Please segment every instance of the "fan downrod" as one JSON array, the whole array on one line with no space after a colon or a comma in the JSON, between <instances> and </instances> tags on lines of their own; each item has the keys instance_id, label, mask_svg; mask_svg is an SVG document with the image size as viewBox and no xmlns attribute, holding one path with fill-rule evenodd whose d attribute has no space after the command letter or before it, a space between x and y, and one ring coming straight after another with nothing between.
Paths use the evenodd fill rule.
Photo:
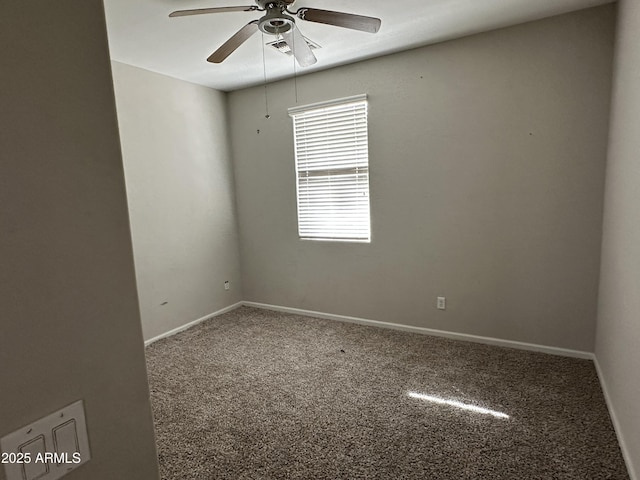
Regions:
<instances>
[{"instance_id":1,"label":"fan downrod","mask_svg":"<svg viewBox=\"0 0 640 480\"><path fill-rule=\"evenodd\" d=\"M271 4L272 5L280 6L284 8L283 9L290 5L294 3L295 0L255 0L255 3L258 5L260 9L267 10L267 6Z\"/></svg>"}]
</instances>

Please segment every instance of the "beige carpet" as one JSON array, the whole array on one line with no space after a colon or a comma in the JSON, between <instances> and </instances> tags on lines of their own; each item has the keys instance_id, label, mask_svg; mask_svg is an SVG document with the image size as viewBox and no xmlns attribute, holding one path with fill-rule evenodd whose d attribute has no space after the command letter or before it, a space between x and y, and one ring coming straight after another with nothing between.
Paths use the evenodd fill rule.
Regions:
<instances>
[{"instance_id":1,"label":"beige carpet","mask_svg":"<svg viewBox=\"0 0 640 480\"><path fill-rule=\"evenodd\" d=\"M147 347L147 358L161 472L163 480L196 479L564 479L588 480L628 478L592 362L388 330L242 307Z\"/></svg>"}]
</instances>

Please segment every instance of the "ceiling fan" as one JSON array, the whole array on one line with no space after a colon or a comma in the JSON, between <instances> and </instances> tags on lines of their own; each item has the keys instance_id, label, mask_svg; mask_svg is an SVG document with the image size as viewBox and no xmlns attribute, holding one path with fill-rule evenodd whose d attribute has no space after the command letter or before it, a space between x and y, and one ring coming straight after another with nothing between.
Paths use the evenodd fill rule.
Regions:
<instances>
[{"instance_id":1,"label":"ceiling fan","mask_svg":"<svg viewBox=\"0 0 640 480\"><path fill-rule=\"evenodd\" d=\"M247 6L237 6L206 8L174 11L168 17L175 17L215 13L261 11L266 12L264 16L257 20L253 20L244 26L206 59L212 63L220 63L224 60L255 33L259 30L267 34L279 36L286 42L298 63L303 67L313 65L317 60L311 49L297 27L295 18L312 22L338 26L371 33L376 33L380 28L381 20L377 18L333 11L310 8L301 8L294 12L288 9L296 0L254 0L257 5Z\"/></svg>"}]
</instances>

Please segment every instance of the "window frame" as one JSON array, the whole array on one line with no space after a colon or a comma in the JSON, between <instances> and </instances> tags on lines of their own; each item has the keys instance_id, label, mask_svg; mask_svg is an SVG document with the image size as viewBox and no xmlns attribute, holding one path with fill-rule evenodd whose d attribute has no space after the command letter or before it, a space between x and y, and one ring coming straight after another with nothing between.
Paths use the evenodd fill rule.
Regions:
<instances>
[{"instance_id":1,"label":"window frame","mask_svg":"<svg viewBox=\"0 0 640 480\"><path fill-rule=\"evenodd\" d=\"M298 236L300 240L348 243L371 243L370 165L368 139L368 98L365 94L289 108L287 113L292 117L295 167L297 224ZM350 106L354 106L353 113L354 124L352 129L347 129L347 140L353 144L346 154L348 159L341 159L334 162L325 158L314 160L307 159L308 153L301 154L299 146L305 142L299 142L299 137L305 130L296 123L298 119L329 113L333 109L337 109L336 118L348 111ZM349 232L345 225L348 217L343 216L339 222L328 228L315 227L317 233L311 232L309 216L314 215L312 202L301 202L301 191L302 177L308 180L312 177L324 178L318 189L325 189L329 195L341 195L335 185L331 186L332 179L342 183L341 188L347 188L354 197L350 200L341 200L352 210L351 214L357 223L363 224ZM328 215L322 216L320 212L314 212L319 221L327 219L329 224L332 220ZM366 203L355 197L364 188ZM329 148L340 148L330 144L337 141L329 137ZM324 198L335 207L336 199ZM301 217L301 210L308 216L306 222ZM307 163L307 168L300 167L301 163ZM329 125L335 117L324 122ZM357 111L363 107L363 114ZM308 190L312 190L313 186L308 186ZM319 164L326 168L318 168Z\"/></svg>"}]
</instances>

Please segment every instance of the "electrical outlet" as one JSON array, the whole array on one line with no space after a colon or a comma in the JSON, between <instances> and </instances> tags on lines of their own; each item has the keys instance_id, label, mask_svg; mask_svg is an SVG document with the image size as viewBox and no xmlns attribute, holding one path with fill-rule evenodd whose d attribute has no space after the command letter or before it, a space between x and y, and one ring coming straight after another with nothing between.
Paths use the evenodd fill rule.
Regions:
<instances>
[{"instance_id":1,"label":"electrical outlet","mask_svg":"<svg viewBox=\"0 0 640 480\"><path fill-rule=\"evenodd\" d=\"M230 290L230 283L228 280L224 282L224 289L226 290Z\"/></svg>"},{"instance_id":2,"label":"electrical outlet","mask_svg":"<svg viewBox=\"0 0 640 480\"><path fill-rule=\"evenodd\" d=\"M446 308L446 298L444 297L437 297L437 308L441 310L445 310Z\"/></svg>"}]
</instances>

